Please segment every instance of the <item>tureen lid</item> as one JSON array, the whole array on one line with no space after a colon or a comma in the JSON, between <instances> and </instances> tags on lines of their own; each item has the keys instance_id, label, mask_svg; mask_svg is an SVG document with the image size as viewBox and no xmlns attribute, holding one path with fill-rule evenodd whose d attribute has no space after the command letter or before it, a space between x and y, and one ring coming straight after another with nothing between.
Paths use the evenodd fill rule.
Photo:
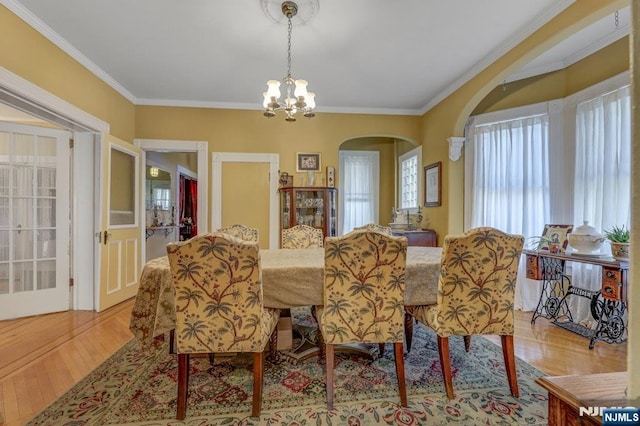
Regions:
<instances>
[{"instance_id":1,"label":"tureen lid","mask_svg":"<svg viewBox=\"0 0 640 426\"><path fill-rule=\"evenodd\" d=\"M590 226L588 221L584 221L582 225L575 228L572 233L576 235L584 235L597 236L601 236L601 235L594 227Z\"/></svg>"}]
</instances>

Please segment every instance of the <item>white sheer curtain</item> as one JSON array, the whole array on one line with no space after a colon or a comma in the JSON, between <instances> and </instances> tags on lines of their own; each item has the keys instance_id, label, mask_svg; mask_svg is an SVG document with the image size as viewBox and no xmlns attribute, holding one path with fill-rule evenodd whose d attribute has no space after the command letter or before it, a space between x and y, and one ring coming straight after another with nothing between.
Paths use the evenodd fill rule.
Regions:
<instances>
[{"instance_id":1,"label":"white sheer curtain","mask_svg":"<svg viewBox=\"0 0 640 426\"><path fill-rule=\"evenodd\" d=\"M574 192L574 223L579 224L586 220L599 231L615 225L629 227L631 214L631 100L629 87L624 87L577 105L576 116L575 167ZM597 290L601 287L601 268L593 265L574 263L572 267L573 282L578 283L580 287ZM587 298L572 298L572 310L575 322L590 318L590 312ZM604 250L610 250L607 245Z\"/></svg>"},{"instance_id":2,"label":"white sheer curtain","mask_svg":"<svg viewBox=\"0 0 640 426\"><path fill-rule=\"evenodd\" d=\"M356 227L369 223L378 223L379 175L379 151L357 151L341 150L339 154L339 205L342 212L339 216L339 234L346 234Z\"/></svg>"},{"instance_id":3,"label":"white sheer curtain","mask_svg":"<svg viewBox=\"0 0 640 426\"><path fill-rule=\"evenodd\" d=\"M465 146L465 228L469 229L481 226L491 226L510 233L521 234L527 237L540 235L545 223L549 223L550 218L549 139L549 114L542 114L498 122L476 125L472 123L468 126L467 139ZM524 256L521 262L517 286L515 305L517 309L534 310L540 293L540 283L525 280L526 274Z\"/></svg>"}]
</instances>

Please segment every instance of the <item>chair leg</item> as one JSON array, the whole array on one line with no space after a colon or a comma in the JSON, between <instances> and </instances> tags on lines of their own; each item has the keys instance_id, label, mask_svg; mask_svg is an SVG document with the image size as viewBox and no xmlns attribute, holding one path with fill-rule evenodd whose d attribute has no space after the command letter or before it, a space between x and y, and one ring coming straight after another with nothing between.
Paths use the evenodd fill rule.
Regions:
<instances>
[{"instance_id":1,"label":"chair leg","mask_svg":"<svg viewBox=\"0 0 640 426\"><path fill-rule=\"evenodd\" d=\"M516 369L515 360L514 350L513 335L501 335L501 340L503 352L504 361L509 385L511 393L515 398L519 398L519 393Z\"/></svg>"},{"instance_id":2,"label":"chair leg","mask_svg":"<svg viewBox=\"0 0 640 426\"><path fill-rule=\"evenodd\" d=\"M169 333L169 353L173 354L174 352L175 354L175 329L172 329Z\"/></svg>"},{"instance_id":3,"label":"chair leg","mask_svg":"<svg viewBox=\"0 0 640 426\"><path fill-rule=\"evenodd\" d=\"M443 376L443 379L447 396L449 399L453 399L455 396L453 389L452 376L449 346L449 341L448 337L444 337L438 336L437 338L440 362Z\"/></svg>"},{"instance_id":4,"label":"chair leg","mask_svg":"<svg viewBox=\"0 0 640 426\"><path fill-rule=\"evenodd\" d=\"M470 348L471 340L471 336L469 335L465 335L464 337L463 335L464 340L465 350L467 352L469 352Z\"/></svg>"},{"instance_id":5,"label":"chair leg","mask_svg":"<svg viewBox=\"0 0 640 426\"><path fill-rule=\"evenodd\" d=\"M324 340L324 338L321 331L319 329L318 334L318 358L317 360L318 364L324 364L327 355L326 352L326 346Z\"/></svg>"},{"instance_id":6,"label":"chair leg","mask_svg":"<svg viewBox=\"0 0 640 426\"><path fill-rule=\"evenodd\" d=\"M178 392L177 401L176 420L184 420L186 414L187 392L188 388L189 366L189 354L178 354Z\"/></svg>"},{"instance_id":7,"label":"chair leg","mask_svg":"<svg viewBox=\"0 0 640 426\"><path fill-rule=\"evenodd\" d=\"M395 342L394 345L395 356L396 372L397 377L400 396L400 405L403 407L407 407L407 394L406 389L405 370L404 365L403 346L402 342Z\"/></svg>"},{"instance_id":8,"label":"chair leg","mask_svg":"<svg viewBox=\"0 0 640 426\"><path fill-rule=\"evenodd\" d=\"M405 337L407 346L407 352L410 352L412 341L414 321L412 315L405 313L404 320Z\"/></svg>"},{"instance_id":9,"label":"chair leg","mask_svg":"<svg viewBox=\"0 0 640 426\"><path fill-rule=\"evenodd\" d=\"M277 328L275 328L270 336L270 338L268 344L268 351L269 349L268 359L270 362L275 363L278 361L277 340Z\"/></svg>"},{"instance_id":10,"label":"chair leg","mask_svg":"<svg viewBox=\"0 0 640 426\"><path fill-rule=\"evenodd\" d=\"M379 356L381 359L384 355L385 347L385 343L379 343Z\"/></svg>"},{"instance_id":11,"label":"chair leg","mask_svg":"<svg viewBox=\"0 0 640 426\"><path fill-rule=\"evenodd\" d=\"M326 384L327 402L327 406L328 410L333 410L333 396L334 374L334 346L331 344L327 344L325 353L326 361Z\"/></svg>"},{"instance_id":12,"label":"chair leg","mask_svg":"<svg viewBox=\"0 0 640 426\"><path fill-rule=\"evenodd\" d=\"M253 394L252 417L260 417L263 383L263 366L264 368L263 352L253 352Z\"/></svg>"},{"instance_id":13,"label":"chair leg","mask_svg":"<svg viewBox=\"0 0 640 426\"><path fill-rule=\"evenodd\" d=\"M211 367L214 367L215 363L215 358L214 353L209 353L208 356L209 362Z\"/></svg>"}]
</instances>

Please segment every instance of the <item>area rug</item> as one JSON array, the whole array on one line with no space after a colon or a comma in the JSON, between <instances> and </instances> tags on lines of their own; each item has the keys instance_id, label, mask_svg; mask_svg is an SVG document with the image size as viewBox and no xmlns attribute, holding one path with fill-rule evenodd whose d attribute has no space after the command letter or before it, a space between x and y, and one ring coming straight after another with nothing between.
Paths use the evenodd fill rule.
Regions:
<instances>
[{"instance_id":1,"label":"area rug","mask_svg":"<svg viewBox=\"0 0 640 426\"><path fill-rule=\"evenodd\" d=\"M262 412L259 418L250 418L252 389L252 356L218 357L212 367L207 357L192 358L186 421L175 421L177 385L177 360L164 344L151 351L141 352L132 340L60 398L30 421L28 425L324 425L441 425L456 423L467 425L545 425L547 416L547 395L533 380L545 374L517 359L520 398L511 397L507 382L500 347L481 337L473 337L470 352L465 352L462 338L449 338L456 398L449 401L445 395L438 358L436 336L423 325L416 325L412 349L405 357L406 379L409 402L407 408L400 407L392 345L388 345L383 356L373 360L353 355L337 355L335 373L334 410L326 409L325 374L316 357L293 363L283 356L278 362L265 364Z\"/></svg>"}]
</instances>

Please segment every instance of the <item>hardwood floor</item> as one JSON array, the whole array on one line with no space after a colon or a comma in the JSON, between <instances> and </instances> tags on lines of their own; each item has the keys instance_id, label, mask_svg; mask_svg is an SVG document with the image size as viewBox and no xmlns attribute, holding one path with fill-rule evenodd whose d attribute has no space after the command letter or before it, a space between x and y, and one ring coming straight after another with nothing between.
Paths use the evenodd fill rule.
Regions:
<instances>
[{"instance_id":1,"label":"hardwood floor","mask_svg":"<svg viewBox=\"0 0 640 426\"><path fill-rule=\"evenodd\" d=\"M62 394L111 355L132 337L128 329L133 300L129 300L103 312L73 311L32 317L9 321L0 321L0 421L4 417L4 426L22 425ZM551 324L545 319L538 319L535 325L530 324L531 312L515 311L515 350L517 356L550 375L573 375L625 371L627 343L614 345L598 342L593 350L588 350L588 340ZM499 338L491 336L492 340L499 344Z\"/></svg>"}]
</instances>

